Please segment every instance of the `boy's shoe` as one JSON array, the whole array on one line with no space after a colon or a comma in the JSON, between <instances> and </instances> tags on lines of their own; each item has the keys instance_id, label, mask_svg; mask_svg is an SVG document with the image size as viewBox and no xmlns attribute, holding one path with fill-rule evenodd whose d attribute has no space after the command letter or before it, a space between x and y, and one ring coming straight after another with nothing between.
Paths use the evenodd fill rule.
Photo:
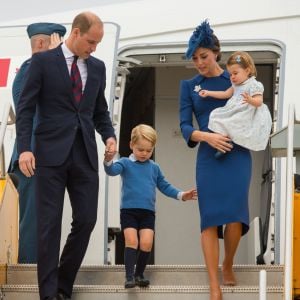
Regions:
<instances>
[{"instance_id":1,"label":"boy's shoe","mask_svg":"<svg viewBox=\"0 0 300 300\"><path fill-rule=\"evenodd\" d=\"M128 278L130 279L126 279L124 286L126 289L129 288L134 288L136 286L136 282L135 282L134 278Z\"/></svg>"},{"instance_id":2,"label":"boy's shoe","mask_svg":"<svg viewBox=\"0 0 300 300\"><path fill-rule=\"evenodd\" d=\"M150 283L151 282L147 279L145 279L143 275L139 276L135 276L135 282L137 286L142 287L148 287Z\"/></svg>"}]
</instances>

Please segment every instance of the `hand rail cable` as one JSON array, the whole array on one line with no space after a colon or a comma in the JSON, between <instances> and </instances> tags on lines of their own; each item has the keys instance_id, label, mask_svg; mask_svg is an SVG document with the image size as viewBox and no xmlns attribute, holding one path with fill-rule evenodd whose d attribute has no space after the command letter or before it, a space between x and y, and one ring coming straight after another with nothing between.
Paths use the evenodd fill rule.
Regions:
<instances>
[{"instance_id":1,"label":"hand rail cable","mask_svg":"<svg viewBox=\"0 0 300 300\"><path fill-rule=\"evenodd\" d=\"M15 123L15 114L10 103L11 102L6 101L3 106L3 110L2 117L0 121L0 178L4 177L6 172L5 165L4 145L4 139L7 126L7 125L11 125Z\"/></svg>"}]
</instances>

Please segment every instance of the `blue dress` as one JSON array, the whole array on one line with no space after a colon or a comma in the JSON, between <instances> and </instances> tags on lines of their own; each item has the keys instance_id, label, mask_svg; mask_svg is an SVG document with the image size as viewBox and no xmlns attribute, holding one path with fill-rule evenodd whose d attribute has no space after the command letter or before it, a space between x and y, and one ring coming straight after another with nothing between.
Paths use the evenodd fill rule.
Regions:
<instances>
[{"instance_id":1,"label":"blue dress","mask_svg":"<svg viewBox=\"0 0 300 300\"><path fill-rule=\"evenodd\" d=\"M207 228L217 226L219 238L223 238L223 225L234 222L240 222L242 225L242 234L245 234L249 228L248 194L250 185L252 164L251 157L249 150L233 143L233 149L217 160L214 156L217 150L205 142L200 142L198 149L196 167L196 180L201 221L201 231ZM199 89L215 90L215 91L228 89L231 85L230 78L228 72L224 71L220 76L214 77L205 77L198 75L189 80L182 80L180 88L180 125L183 136L189 147L195 147L198 143L191 141L190 137L193 131L198 129L202 131L211 132L208 128L209 116L212 110L225 105L228 100L222 100L209 97L203 98L198 95ZM193 118L197 123L199 127L194 127Z\"/></svg>"}]
</instances>

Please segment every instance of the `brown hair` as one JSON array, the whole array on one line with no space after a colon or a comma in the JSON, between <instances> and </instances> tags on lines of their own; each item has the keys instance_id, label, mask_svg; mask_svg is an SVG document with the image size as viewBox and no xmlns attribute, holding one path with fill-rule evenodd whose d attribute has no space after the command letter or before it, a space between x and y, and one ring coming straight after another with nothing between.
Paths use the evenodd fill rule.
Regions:
<instances>
[{"instance_id":1,"label":"brown hair","mask_svg":"<svg viewBox=\"0 0 300 300\"><path fill-rule=\"evenodd\" d=\"M98 24L101 26L103 26L103 24L101 20L96 14L89 12L82 12L75 17L72 24L72 29L77 28L79 28L81 34L88 32L92 25L97 24Z\"/></svg>"},{"instance_id":2,"label":"brown hair","mask_svg":"<svg viewBox=\"0 0 300 300\"><path fill-rule=\"evenodd\" d=\"M210 49L217 55L216 60L218 63L221 59L221 49L219 40L215 34L212 34L213 39L214 43L212 48Z\"/></svg>"},{"instance_id":3,"label":"brown hair","mask_svg":"<svg viewBox=\"0 0 300 300\"><path fill-rule=\"evenodd\" d=\"M253 60L251 56L246 52L240 51L235 51L228 59L226 65L229 66L236 64L240 65L243 69L249 68L250 72L249 76L256 76L257 74L256 68Z\"/></svg>"},{"instance_id":4,"label":"brown hair","mask_svg":"<svg viewBox=\"0 0 300 300\"><path fill-rule=\"evenodd\" d=\"M133 128L131 132L131 141L134 145L138 140L143 139L145 139L149 141L153 146L154 147L156 143L157 139L157 134L155 130L150 126L145 124L140 124Z\"/></svg>"}]
</instances>

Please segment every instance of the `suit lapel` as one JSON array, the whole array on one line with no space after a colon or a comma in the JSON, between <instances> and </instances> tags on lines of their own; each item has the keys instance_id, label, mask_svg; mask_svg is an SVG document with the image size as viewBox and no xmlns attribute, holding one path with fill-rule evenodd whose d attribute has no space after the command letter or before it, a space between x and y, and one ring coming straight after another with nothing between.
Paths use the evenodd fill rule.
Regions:
<instances>
[{"instance_id":1,"label":"suit lapel","mask_svg":"<svg viewBox=\"0 0 300 300\"><path fill-rule=\"evenodd\" d=\"M75 103L75 105L77 108L81 107L84 103L87 96L90 90L93 89L92 82L92 80L91 79L95 71L94 68L94 64L92 60L93 59L88 58L84 61L86 62L87 70L87 77L86 81L85 86L82 97L79 103Z\"/></svg>"},{"instance_id":2,"label":"suit lapel","mask_svg":"<svg viewBox=\"0 0 300 300\"><path fill-rule=\"evenodd\" d=\"M60 45L58 48L57 46L56 59L57 65L58 67L63 80L65 83L66 89L69 90L70 98L69 98L72 105L76 108L79 106L75 103L75 101L72 89L72 84L69 72L67 65L66 60L64 56Z\"/></svg>"},{"instance_id":3,"label":"suit lapel","mask_svg":"<svg viewBox=\"0 0 300 300\"><path fill-rule=\"evenodd\" d=\"M64 56L62 51L61 46L57 48L56 57L57 64L63 79L65 82L66 86L70 88L71 91L72 89L72 85L68 69L65 57Z\"/></svg>"},{"instance_id":4,"label":"suit lapel","mask_svg":"<svg viewBox=\"0 0 300 300\"><path fill-rule=\"evenodd\" d=\"M80 102L82 102L84 101L85 98L93 87L92 82L93 82L92 77L94 73L95 75L94 64L92 60L93 59L88 58L87 60L86 58L87 70L87 78L83 95L82 99L83 101Z\"/></svg>"}]
</instances>

